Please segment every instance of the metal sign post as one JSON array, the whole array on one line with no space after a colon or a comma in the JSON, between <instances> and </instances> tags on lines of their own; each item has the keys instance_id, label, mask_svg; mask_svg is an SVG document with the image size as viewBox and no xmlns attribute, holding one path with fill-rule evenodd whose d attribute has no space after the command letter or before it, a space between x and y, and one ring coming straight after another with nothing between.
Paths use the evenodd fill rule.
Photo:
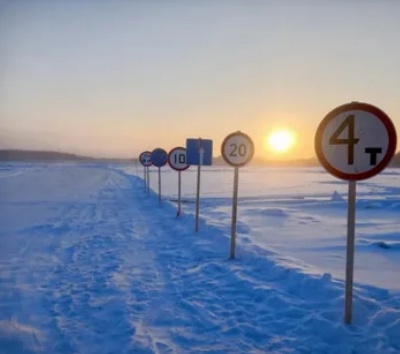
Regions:
<instances>
[{"instance_id":1,"label":"metal sign post","mask_svg":"<svg viewBox=\"0 0 400 354\"><path fill-rule=\"evenodd\" d=\"M181 171L178 171L178 203L177 216L178 218L181 214Z\"/></svg>"},{"instance_id":2,"label":"metal sign post","mask_svg":"<svg viewBox=\"0 0 400 354\"><path fill-rule=\"evenodd\" d=\"M344 321L347 325L352 322L352 309L353 287L354 261L355 235L355 216L356 210L355 206L356 198L356 181L349 181L348 190L348 209L347 232L347 239L346 262L346 273L345 296L345 308Z\"/></svg>"},{"instance_id":3,"label":"metal sign post","mask_svg":"<svg viewBox=\"0 0 400 354\"><path fill-rule=\"evenodd\" d=\"M324 168L334 176L349 181L346 262L346 273L345 296L344 323L348 324L352 323L353 281L354 268L355 234L356 194L356 181L370 178L381 172L388 164L395 153L397 142L396 130L390 118L381 109L366 103L352 102L336 108L327 114L318 127L315 138L315 149L317 157Z\"/></svg>"},{"instance_id":4,"label":"metal sign post","mask_svg":"<svg viewBox=\"0 0 400 354\"><path fill-rule=\"evenodd\" d=\"M178 218L181 214L181 171L183 171L189 168L189 166L186 161L186 149L182 147L175 147L169 152L168 157L168 162L171 168L177 171L178 171L178 201L177 216Z\"/></svg>"},{"instance_id":5,"label":"metal sign post","mask_svg":"<svg viewBox=\"0 0 400 354\"><path fill-rule=\"evenodd\" d=\"M147 167L145 166L143 166L144 178L143 176L144 184L144 189L146 192L147 188L147 176L146 171Z\"/></svg>"},{"instance_id":6,"label":"metal sign post","mask_svg":"<svg viewBox=\"0 0 400 354\"><path fill-rule=\"evenodd\" d=\"M241 132L236 132L228 135L224 140L221 147L221 154L226 163L234 167L234 182L233 187L232 210L231 235L230 246L230 259L235 259L236 241L237 210L238 196L239 167L246 165L252 158L254 154L254 144L251 138L247 135Z\"/></svg>"},{"instance_id":7,"label":"metal sign post","mask_svg":"<svg viewBox=\"0 0 400 354\"><path fill-rule=\"evenodd\" d=\"M231 233L230 254L230 258L233 259L235 258L236 240L236 231L237 217L238 185L239 171L238 167L234 167L234 182L233 191L232 208L232 212Z\"/></svg>"},{"instance_id":8,"label":"metal sign post","mask_svg":"<svg viewBox=\"0 0 400 354\"><path fill-rule=\"evenodd\" d=\"M199 222L200 200L200 186L201 170L201 166L212 166L212 156L213 144L212 140L198 138L200 139L187 139L186 144L186 153L187 163L190 165L198 165L197 176L196 201L195 222L195 232L198 232L199 228Z\"/></svg>"},{"instance_id":9,"label":"metal sign post","mask_svg":"<svg viewBox=\"0 0 400 354\"><path fill-rule=\"evenodd\" d=\"M199 157L200 155L197 173L197 180L196 199L196 205L195 224L195 232L198 232L199 228L199 219L200 199L200 189L201 171L201 167L203 163L204 155L204 149L200 146L199 153Z\"/></svg>"},{"instance_id":10,"label":"metal sign post","mask_svg":"<svg viewBox=\"0 0 400 354\"><path fill-rule=\"evenodd\" d=\"M151 156L151 160L154 166L158 167L158 185L159 199L159 203L161 203L161 167L165 166L168 160L168 155L164 149L159 148L152 150Z\"/></svg>"},{"instance_id":11,"label":"metal sign post","mask_svg":"<svg viewBox=\"0 0 400 354\"><path fill-rule=\"evenodd\" d=\"M158 200L159 198L159 203L161 203L161 169L162 168L158 167L158 188L159 196Z\"/></svg>"},{"instance_id":12,"label":"metal sign post","mask_svg":"<svg viewBox=\"0 0 400 354\"><path fill-rule=\"evenodd\" d=\"M150 192L150 175L149 166L146 167L147 171L147 193L149 196Z\"/></svg>"},{"instance_id":13,"label":"metal sign post","mask_svg":"<svg viewBox=\"0 0 400 354\"><path fill-rule=\"evenodd\" d=\"M139 156L139 160L141 164L144 168L144 187L145 191L149 192L149 176L148 172L149 168L152 164L151 157L151 152L147 151L143 151Z\"/></svg>"}]
</instances>

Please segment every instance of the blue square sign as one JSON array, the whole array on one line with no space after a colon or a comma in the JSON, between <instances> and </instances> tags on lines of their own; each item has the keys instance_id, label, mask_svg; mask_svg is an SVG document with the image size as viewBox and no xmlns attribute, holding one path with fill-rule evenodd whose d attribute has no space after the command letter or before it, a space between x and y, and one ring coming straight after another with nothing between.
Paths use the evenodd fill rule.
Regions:
<instances>
[{"instance_id":1,"label":"blue square sign","mask_svg":"<svg viewBox=\"0 0 400 354\"><path fill-rule=\"evenodd\" d=\"M212 153L213 141L208 139L186 139L186 158L189 165L200 165L200 152L202 148L204 154L203 159L202 166L212 166Z\"/></svg>"}]
</instances>

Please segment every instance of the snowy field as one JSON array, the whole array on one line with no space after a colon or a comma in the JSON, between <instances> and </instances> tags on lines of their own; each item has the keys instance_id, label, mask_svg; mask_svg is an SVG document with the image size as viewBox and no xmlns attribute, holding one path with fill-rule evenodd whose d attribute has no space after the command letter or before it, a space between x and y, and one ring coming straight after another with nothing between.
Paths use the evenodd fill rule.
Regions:
<instances>
[{"instance_id":1,"label":"snowy field","mask_svg":"<svg viewBox=\"0 0 400 354\"><path fill-rule=\"evenodd\" d=\"M358 183L355 273L354 322L348 327L341 322L343 317L347 184L331 177L320 169L287 169L245 168L240 171L237 260L228 260L233 172L230 168L208 168L203 170L200 233L194 234L194 204L196 169L183 172L183 217L176 219L177 172L163 168L162 179L163 202L158 204L156 169L151 170L151 195L145 194L142 177L144 171L138 165L66 164L2 164L0 170L0 353L346 353L400 353L400 170L388 170L376 178Z\"/></svg>"}]
</instances>

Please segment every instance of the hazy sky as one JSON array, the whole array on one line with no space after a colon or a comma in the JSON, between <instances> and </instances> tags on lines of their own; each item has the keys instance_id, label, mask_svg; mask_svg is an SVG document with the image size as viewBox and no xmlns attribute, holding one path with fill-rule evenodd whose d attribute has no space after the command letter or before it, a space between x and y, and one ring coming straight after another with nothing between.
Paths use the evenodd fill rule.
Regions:
<instances>
[{"instance_id":1,"label":"hazy sky","mask_svg":"<svg viewBox=\"0 0 400 354\"><path fill-rule=\"evenodd\" d=\"M313 137L320 120L332 109L341 104L355 100L373 103L387 112L400 131L400 1L325 0L259 1L150 1L80 1L0 0L0 148L48 149L99 156L132 157L146 149L161 147L168 149L183 144L188 137L214 138L216 156L225 135L240 129L255 139L256 155L277 158L263 148L263 137L276 128L291 128L297 132L297 146L286 158L310 157L314 155Z\"/></svg>"}]
</instances>

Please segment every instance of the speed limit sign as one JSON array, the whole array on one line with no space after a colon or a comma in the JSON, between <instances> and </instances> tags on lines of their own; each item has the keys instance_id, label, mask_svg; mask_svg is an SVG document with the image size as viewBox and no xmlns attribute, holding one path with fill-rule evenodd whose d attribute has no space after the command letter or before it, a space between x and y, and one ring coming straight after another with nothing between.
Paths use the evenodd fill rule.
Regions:
<instances>
[{"instance_id":1,"label":"speed limit sign","mask_svg":"<svg viewBox=\"0 0 400 354\"><path fill-rule=\"evenodd\" d=\"M333 175L339 178L347 180L363 180L371 177L382 171L388 164L395 153L397 140L395 128L391 120L383 111L376 107L365 103L353 102L338 107L327 114L320 124L315 137L315 148L318 159L324 168Z\"/></svg>"},{"instance_id":2,"label":"speed limit sign","mask_svg":"<svg viewBox=\"0 0 400 354\"><path fill-rule=\"evenodd\" d=\"M178 205L177 216L179 217L181 214L181 184L182 186L181 179L181 171L183 171L189 168L189 164L187 164L186 151L186 149L182 147L175 147L169 152L168 157L168 163L172 169L178 171Z\"/></svg>"},{"instance_id":3,"label":"speed limit sign","mask_svg":"<svg viewBox=\"0 0 400 354\"><path fill-rule=\"evenodd\" d=\"M190 167L189 166L186 161L186 149L182 147L175 147L169 152L168 159L168 163L172 169L179 171L181 171L185 170Z\"/></svg>"},{"instance_id":4,"label":"speed limit sign","mask_svg":"<svg viewBox=\"0 0 400 354\"><path fill-rule=\"evenodd\" d=\"M252 158L254 154L254 145L252 139L247 135L241 132L234 132L236 133L229 134L224 140L221 147L221 153L223 158L226 162L232 166L237 167L241 167L248 163Z\"/></svg>"},{"instance_id":5,"label":"speed limit sign","mask_svg":"<svg viewBox=\"0 0 400 354\"><path fill-rule=\"evenodd\" d=\"M239 131L230 134L225 138L221 146L221 153L224 160L230 165L234 167L234 182L233 187L232 210L231 235L230 244L230 258L235 259L236 239L237 209L238 195L238 190L239 168L248 163L252 158L254 154L254 144L251 138L247 135Z\"/></svg>"}]
</instances>

